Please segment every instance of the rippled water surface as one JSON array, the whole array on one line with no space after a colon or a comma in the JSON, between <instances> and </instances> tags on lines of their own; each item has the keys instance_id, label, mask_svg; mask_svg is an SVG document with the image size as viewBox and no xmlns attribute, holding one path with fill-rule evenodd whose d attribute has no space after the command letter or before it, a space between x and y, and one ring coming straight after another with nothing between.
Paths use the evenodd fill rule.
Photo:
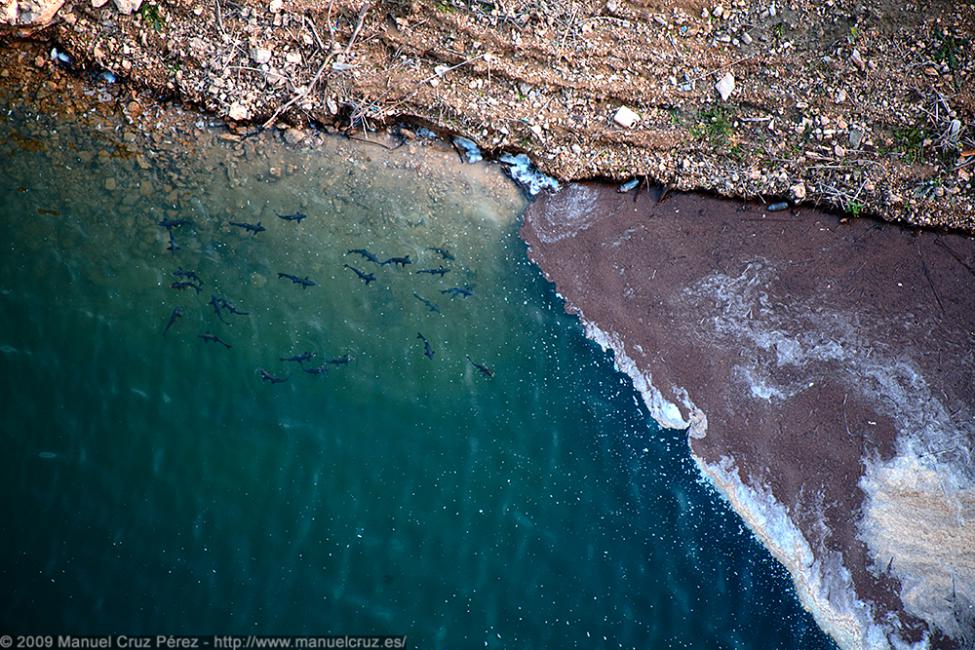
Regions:
<instances>
[{"instance_id":1,"label":"rippled water surface","mask_svg":"<svg viewBox=\"0 0 975 650\"><path fill-rule=\"evenodd\" d=\"M287 148L276 133L234 143L195 127L160 126L148 142L108 119L60 121L8 102L0 128L0 354L2 515L0 519L0 626L5 632L406 633L417 648L734 648L829 647L829 643L800 608L783 573L697 477L681 434L657 430L629 386L590 342L525 256L516 228L523 199L493 166L461 166L452 153L430 144L396 149L327 137L307 148ZM315 376L281 357L314 352L305 369L348 354L350 361ZM381 267L345 251L364 247L382 258L410 255L415 265ZM177 268L196 271L202 290L170 288ZM172 230L178 251L171 252L163 218L192 220ZM245 316L212 309L211 296L226 298ZM227 222L261 222L266 231L251 236ZM368 287L342 265L347 263L377 277ZM309 278L317 284L304 290L277 273ZM258 367L288 380L274 385L260 381ZM413 272L441 265L451 270L442 278ZM276 217L296 210L309 215L299 224ZM454 286L472 288L468 298L441 293ZM232 347L200 340L202 333L214 333ZM184 314L164 335L173 308ZM434 357L426 358L419 332L429 340ZM467 356L495 372L484 377ZM432 312L414 293L440 308Z\"/></svg>"}]
</instances>

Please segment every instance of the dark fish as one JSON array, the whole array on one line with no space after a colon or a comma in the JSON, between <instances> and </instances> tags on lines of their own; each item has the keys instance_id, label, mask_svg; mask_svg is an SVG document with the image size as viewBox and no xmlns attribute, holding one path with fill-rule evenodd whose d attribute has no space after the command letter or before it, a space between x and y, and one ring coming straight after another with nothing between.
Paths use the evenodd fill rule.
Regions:
<instances>
[{"instance_id":1,"label":"dark fish","mask_svg":"<svg viewBox=\"0 0 975 650\"><path fill-rule=\"evenodd\" d=\"M427 249L439 255L443 260L448 261L454 261L455 257L446 248L438 247L431 247Z\"/></svg>"},{"instance_id":2,"label":"dark fish","mask_svg":"<svg viewBox=\"0 0 975 650\"><path fill-rule=\"evenodd\" d=\"M327 364L336 365L348 365L351 359L349 355L346 354L339 357L331 358L326 361Z\"/></svg>"},{"instance_id":3,"label":"dark fish","mask_svg":"<svg viewBox=\"0 0 975 650\"><path fill-rule=\"evenodd\" d=\"M362 248L358 249L351 249L347 251L346 255L353 254L359 255L365 259L378 265L382 265L381 264L380 260L372 253L366 249Z\"/></svg>"},{"instance_id":4,"label":"dark fish","mask_svg":"<svg viewBox=\"0 0 975 650\"><path fill-rule=\"evenodd\" d=\"M373 273L365 273L356 268L351 266L345 263L343 266L353 271L360 279L364 281L367 286L376 279Z\"/></svg>"},{"instance_id":5,"label":"dark fish","mask_svg":"<svg viewBox=\"0 0 975 650\"><path fill-rule=\"evenodd\" d=\"M438 275L442 277L451 270L440 265L436 268L418 270L414 273L419 274L423 274Z\"/></svg>"},{"instance_id":6,"label":"dark fish","mask_svg":"<svg viewBox=\"0 0 975 650\"><path fill-rule=\"evenodd\" d=\"M418 333L417 338L423 342L424 348L424 354L427 358L432 360L435 353L429 341L422 333Z\"/></svg>"},{"instance_id":7,"label":"dark fish","mask_svg":"<svg viewBox=\"0 0 975 650\"><path fill-rule=\"evenodd\" d=\"M315 282L310 280L307 276L303 278L290 274L278 272L279 279L289 279L295 284L302 286L303 289L312 286L316 286Z\"/></svg>"},{"instance_id":8,"label":"dark fish","mask_svg":"<svg viewBox=\"0 0 975 650\"><path fill-rule=\"evenodd\" d=\"M312 352L307 351L300 354L289 357L280 358L280 361L287 362L296 362L302 365L305 361L309 361L316 355Z\"/></svg>"},{"instance_id":9,"label":"dark fish","mask_svg":"<svg viewBox=\"0 0 975 650\"><path fill-rule=\"evenodd\" d=\"M389 258L382 262L381 261L381 266L385 266L391 264L393 264L402 268L408 265L413 263L409 255L401 257L393 257Z\"/></svg>"},{"instance_id":10,"label":"dark fish","mask_svg":"<svg viewBox=\"0 0 975 650\"><path fill-rule=\"evenodd\" d=\"M259 368L258 373L260 374L261 380L267 383L276 384L285 382L289 378L286 376L276 376L270 373L263 368Z\"/></svg>"},{"instance_id":11,"label":"dark fish","mask_svg":"<svg viewBox=\"0 0 975 650\"><path fill-rule=\"evenodd\" d=\"M325 374L328 370L328 363L324 363L319 366L311 368L302 367L303 371L309 374L318 376Z\"/></svg>"},{"instance_id":12,"label":"dark fish","mask_svg":"<svg viewBox=\"0 0 975 650\"><path fill-rule=\"evenodd\" d=\"M225 348L230 349L232 346L228 343L224 341L219 337L211 333L205 333L198 336L205 342L210 343L218 343L224 346Z\"/></svg>"},{"instance_id":13,"label":"dark fish","mask_svg":"<svg viewBox=\"0 0 975 650\"><path fill-rule=\"evenodd\" d=\"M176 241L172 230L168 230L168 235L169 241L167 245L167 249L173 254L180 249Z\"/></svg>"},{"instance_id":14,"label":"dark fish","mask_svg":"<svg viewBox=\"0 0 975 650\"><path fill-rule=\"evenodd\" d=\"M237 315L249 315L249 312L245 312L241 311L231 302L225 298L220 297L218 300L221 308L232 314Z\"/></svg>"},{"instance_id":15,"label":"dark fish","mask_svg":"<svg viewBox=\"0 0 975 650\"><path fill-rule=\"evenodd\" d=\"M413 296L417 299L427 307L429 311L433 312L440 313L439 307L434 303L428 299L421 296L415 292L413 292Z\"/></svg>"},{"instance_id":16,"label":"dark fish","mask_svg":"<svg viewBox=\"0 0 975 650\"><path fill-rule=\"evenodd\" d=\"M253 224L242 222L236 222L230 221L229 225L237 227L249 232L253 235L266 231L266 227L265 229L259 221L257 224Z\"/></svg>"},{"instance_id":17,"label":"dark fish","mask_svg":"<svg viewBox=\"0 0 975 650\"><path fill-rule=\"evenodd\" d=\"M442 294L450 295L452 297L458 297L458 296L466 298L473 295L473 290L469 285L464 287L453 287L441 291Z\"/></svg>"},{"instance_id":18,"label":"dark fish","mask_svg":"<svg viewBox=\"0 0 975 650\"><path fill-rule=\"evenodd\" d=\"M191 281L173 281L170 286L174 289L181 290L189 288L192 288L199 294L201 290L201 287L195 283Z\"/></svg>"},{"instance_id":19,"label":"dark fish","mask_svg":"<svg viewBox=\"0 0 975 650\"><path fill-rule=\"evenodd\" d=\"M41 208L37 208L37 214L44 216L60 216L61 213L58 210L54 209Z\"/></svg>"},{"instance_id":20,"label":"dark fish","mask_svg":"<svg viewBox=\"0 0 975 650\"><path fill-rule=\"evenodd\" d=\"M467 360L484 376L490 378L494 376L494 371L486 366L478 363L472 360L469 355L466 355Z\"/></svg>"},{"instance_id":21,"label":"dark fish","mask_svg":"<svg viewBox=\"0 0 975 650\"><path fill-rule=\"evenodd\" d=\"M163 334L165 336L178 319L180 319L183 315L182 311L180 307L175 307L172 311L166 326L165 326Z\"/></svg>"},{"instance_id":22,"label":"dark fish","mask_svg":"<svg viewBox=\"0 0 975 650\"><path fill-rule=\"evenodd\" d=\"M159 226L171 231L174 228L185 226L192 225L192 221L185 219L171 219L163 218L158 224Z\"/></svg>"},{"instance_id":23,"label":"dark fish","mask_svg":"<svg viewBox=\"0 0 975 650\"><path fill-rule=\"evenodd\" d=\"M297 210L294 214L276 214L280 219L288 221L294 221L299 223L308 216Z\"/></svg>"},{"instance_id":24,"label":"dark fish","mask_svg":"<svg viewBox=\"0 0 975 650\"><path fill-rule=\"evenodd\" d=\"M177 278L182 278L191 281L195 282L202 286L202 280L195 271L189 270L185 270L181 268L177 268L176 270L172 272L172 275Z\"/></svg>"},{"instance_id":25,"label":"dark fish","mask_svg":"<svg viewBox=\"0 0 975 650\"><path fill-rule=\"evenodd\" d=\"M222 306L221 299L214 295L211 295L211 298L208 304L212 306L214 310L216 315L221 322L226 323L228 322L223 318L222 313Z\"/></svg>"}]
</instances>

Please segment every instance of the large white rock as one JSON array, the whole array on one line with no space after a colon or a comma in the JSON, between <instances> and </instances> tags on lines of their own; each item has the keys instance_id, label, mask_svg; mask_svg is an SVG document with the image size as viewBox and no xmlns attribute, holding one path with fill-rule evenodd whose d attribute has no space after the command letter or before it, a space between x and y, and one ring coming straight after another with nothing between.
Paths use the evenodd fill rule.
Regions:
<instances>
[{"instance_id":1,"label":"large white rock","mask_svg":"<svg viewBox=\"0 0 975 650\"><path fill-rule=\"evenodd\" d=\"M229 107L228 114L229 118L235 121L241 121L249 119L251 116L249 109L239 102L235 102Z\"/></svg>"},{"instance_id":2,"label":"large white rock","mask_svg":"<svg viewBox=\"0 0 975 650\"><path fill-rule=\"evenodd\" d=\"M142 0L113 0L116 7L119 12L126 15L130 15L134 12L138 11L142 4Z\"/></svg>"},{"instance_id":3,"label":"large white rock","mask_svg":"<svg viewBox=\"0 0 975 650\"><path fill-rule=\"evenodd\" d=\"M640 120L640 116L632 110L625 106L620 106L617 110L613 118L614 122L625 128L631 128Z\"/></svg>"},{"instance_id":4,"label":"large white rock","mask_svg":"<svg viewBox=\"0 0 975 650\"><path fill-rule=\"evenodd\" d=\"M735 89L735 78L730 72L725 74L719 82L714 86L723 101L727 101Z\"/></svg>"},{"instance_id":5,"label":"large white rock","mask_svg":"<svg viewBox=\"0 0 975 650\"><path fill-rule=\"evenodd\" d=\"M271 59L272 53L270 49L262 48L252 48L249 53L252 60L259 65L268 63Z\"/></svg>"}]
</instances>

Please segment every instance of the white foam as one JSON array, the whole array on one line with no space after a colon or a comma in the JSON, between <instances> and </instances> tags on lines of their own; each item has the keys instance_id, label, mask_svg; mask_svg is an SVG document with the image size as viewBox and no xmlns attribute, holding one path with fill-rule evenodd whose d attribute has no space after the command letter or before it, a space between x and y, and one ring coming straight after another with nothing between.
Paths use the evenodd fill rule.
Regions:
<instances>
[{"instance_id":1,"label":"white foam","mask_svg":"<svg viewBox=\"0 0 975 650\"><path fill-rule=\"evenodd\" d=\"M898 317L864 311L854 313L831 309L819 302L795 300L786 305L773 305L765 288L776 279L773 267L766 260L754 260L737 276L714 273L684 293L691 301L716 314L709 322L714 340L727 347L737 349L749 362L736 368L734 378L745 385L753 398L768 401L792 396L808 388L824 375L893 420L897 433L895 457L886 463L864 457L866 472L859 485L866 495L859 531L875 564L885 569L892 556L894 574L902 580L901 600L906 610L956 639L975 634L975 613L970 609L963 617L956 608L964 601L970 607L975 599L975 471L970 444L975 437L975 418L970 400L952 402L925 377L911 355L918 353L911 349L892 349L884 340L884 332L903 327ZM809 579L790 567L798 586ZM957 601L945 600L951 586ZM853 601L852 585L837 587L851 590L846 599ZM928 521L928 525L913 531L920 521ZM891 631L891 643L902 643Z\"/></svg>"},{"instance_id":2,"label":"white foam","mask_svg":"<svg viewBox=\"0 0 975 650\"><path fill-rule=\"evenodd\" d=\"M575 236L589 228L598 218L595 208L599 195L598 191L585 185L573 184L548 198L546 208L540 217L531 222L538 239L544 243L554 243Z\"/></svg>"},{"instance_id":3,"label":"white foam","mask_svg":"<svg viewBox=\"0 0 975 650\"><path fill-rule=\"evenodd\" d=\"M538 171L526 154L516 154L504 153L499 156L499 161L507 166L507 170L510 176L526 190L530 195L534 196L545 190L556 192L561 188L557 180Z\"/></svg>"},{"instance_id":4,"label":"white foam","mask_svg":"<svg viewBox=\"0 0 975 650\"><path fill-rule=\"evenodd\" d=\"M878 574L889 571L900 580L902 601L907 612L928 621L954 639L975 637L975 489L968 477L954 473L945 473L945 467L931 462L931 457L909 452L898 455L886 462L869 461L859 485L866 495L859 532L876 561L874 569Z\"/></svg>"},{"instance_id":5,"label":"white foam","mask_svg":"<svg viewBox=\"0 0 975 650\"><path fill-rule=\"evenodd\" d=\"M673 391L687 413L682 412L681 405L665 398L659 388L654 385L652 375L647 371L643 371L629 355L621 337L614 333L606 332L585 317L581 310L576 309L587 336L603 349L614 353L614 364L617 369L629 376L650 414L662 427L681 430L688 429L692 436L702 438L706 435L707 425L707 417L698 409L684 389L674 387Z\"/></svg>"},{"instance_id":6,"label":"white foam","mask_svg":"<svg viewBox=\"0 0 975 650\"><path fill-rule=\"evenodd\" d=\"M815 553L807 540L792 520L786 507L776 500L770 489L754 485L755 481L743 482L732 458L725 456L716 464L706 463L695 455L694 459L704 475L729 502L757 538L791 574L801 603L811 612L819 625L844 649L885 650L892 648L928 648L927 637L913 645L899 637L896 629L877 623L871 606L856 598L850 575L839 554L820 548Z\"/></svg>"}]
</instances>

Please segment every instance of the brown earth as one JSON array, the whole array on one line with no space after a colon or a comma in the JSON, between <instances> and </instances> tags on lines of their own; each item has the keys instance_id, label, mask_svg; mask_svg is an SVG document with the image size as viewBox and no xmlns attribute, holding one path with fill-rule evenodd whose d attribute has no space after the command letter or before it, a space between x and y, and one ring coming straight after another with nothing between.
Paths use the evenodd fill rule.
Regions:
<instances>
[{"instance_id":1,"label":"brown earth","mask_svg":"<svg viewBox=\"0 0 975 650\"><path fill-rule=\"evenodd\" d=\"M737 197L780 198L832 206L849 214L874 213L886 219L975 232L975 59L972 55L975 9L972 2L814 1L713 3L696 0L515 0L487 2L389 0L385 2L281 2L176 0L143 4L128 16L116 9L140 5L138 0L114 0L96 9L92 0L69 0L42 36L52 39L83 65L106 68L135 84L244 123L264 123L272 116L349 128L374 128L403 120L470 137L491 152L527 152L542 170L563 180L603 177L622 180L637 176L680 189L706 190ZM641 117L630 129L613 122L618 107L627 105ZM726 102L720 100L714 83L730 72L737 86Z\"/></svg>"},{"instance_id":2,"label":"brown earth","mask_svg":"<svg viewBox=\"0 0 975 650\"><path fill-rule=\"evenodd\" d=\"M662 192L619 193L609 186L572 185L529 206L522 232L532 257L566 300L566 308L603 333L589 333L615 351L619 365L633 377L657 419L675 420L642 382L651 382L665 401L674 404L690 429L690 447L705 467L718 468L729 461L734 479L782 504L823 568L798 558L782 557L803 592L817 593L816 580L831 584L819 603L804 599L826 630L841 640L832 622L846 617L846 590L873 609L869 619L891 638L916 641L926 634L935 647L967 647L975 641L975 471L971 459L975 436L975 241L970 237L914 231L864 219L843 225L838 217L807 209L785 217L751 205L684 194L661 198ZM908 523L921 516L913 507L871 487L876 469L910 466L898 479L934 521L925 525L945 535L935 542L880 521L897 511ZM941 479L944 491L926 492L916 478L926 472ZM775 543L777 532L738 508L747 522ZM892 537L911 545L911 551L888 551ZM872 503L892 504L880 517ZM844 588L841 570L848 570L853 584ZM843 647L884 647L855 641ZM923 605L913 600L922 591L930 594ZM934 567L910 568L936 559ZM943 569L946 582L933 578Z\"/></svg>"}]
</instances>

